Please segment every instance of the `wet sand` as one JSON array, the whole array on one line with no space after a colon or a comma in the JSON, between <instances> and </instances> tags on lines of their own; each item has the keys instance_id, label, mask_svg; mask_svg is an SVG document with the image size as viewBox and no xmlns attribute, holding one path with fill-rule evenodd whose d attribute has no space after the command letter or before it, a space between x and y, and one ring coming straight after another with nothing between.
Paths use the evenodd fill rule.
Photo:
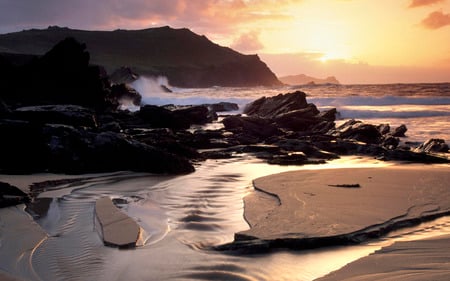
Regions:
<instances>
[{"instance_id":1,"label":"wet sand","mask_svg":"<svg viewBox=\"0 0 450 281\"><path fill-rule=\"evenodd\" d=\"M236 243L248 247L260 247L263 243L268 247L310 248L336 244L357 243L384 235L392 230L412 225L450 213L450 169L448 165L434 166L412 165L376 168L336 169L287 172L264 177L254 180L255 191L245 198L245 217L251 228L236 234ZM450 276L449 262L450 236L425 240L398 242L367 257L350 264L320 280L378 280L383 279L394 280L448 280Z\"/></svg>"},{"instance_id":2,"label":"wet sand","mask_svg":"<svg viewBox=\"0 0 450 281\"><path fill-rule=\"evenodd\" d=\"M341 269L321 278L316 281L327 281L348 280L355 281L362 280L366 281L387 280L410 281L419 281L424 280L443 281L450 280L450 235L440 237L415 241L398 242L388 247L382 249L369 256L365 257L347 265Z\"/></svg>"}]
</instances>

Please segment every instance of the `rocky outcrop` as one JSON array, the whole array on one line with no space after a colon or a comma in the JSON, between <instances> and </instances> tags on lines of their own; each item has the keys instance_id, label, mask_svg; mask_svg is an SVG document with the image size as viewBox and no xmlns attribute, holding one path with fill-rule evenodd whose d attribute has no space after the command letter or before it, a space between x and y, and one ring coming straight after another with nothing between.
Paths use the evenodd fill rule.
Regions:
<instances>
[{"instance_id":1,"label":"rocky outcrop","mask_svg":"<svg viewBox=\"0 0 450 281\"><path fill-rule=\"evenodd\" d=\"M18 188L7 183L1 182L0 183L0 208L26 203L30 201L30 199L27 194L22 191Z\"/></svg>"},{"instance_id":2,"label":"rocky outcrop","mask_svg":"<svg viewBox=\"0 0 450 281\"><path fill-rule=\"evenodd\" d=\"M281 85L281 83L267 66L257 55L243 55L229 48L222 47L212 42L205 37L196 34L187 29L173 29L169 27L151 28L143 30L88 31L74 30L66 28L51 27L45 30L30 30L2 35L0 35L0 49L10 50L15 53L41 55L57 43L67 37L72 37L86 44L91 55L91 61L95 64L104 66L110 74L122 67L128 67L130 71L121 70L114 75L114 80L122 84L131 80L134 75L161 76L166 76L171 85L181 87L239 86L268 86Z\"/></svg>"},{"instance_id":3,"label":"rocky outcrop","mask_svg":"<svg viewBox=\"0 0 450 281\"><path fill-rule=\"evenodd\" d=\"M415 152L426 153L445 153L449 152L449 148L448 144L445 143L445 140L441 139L429 139L414 149Z\"/></svg>"}]
</instances>

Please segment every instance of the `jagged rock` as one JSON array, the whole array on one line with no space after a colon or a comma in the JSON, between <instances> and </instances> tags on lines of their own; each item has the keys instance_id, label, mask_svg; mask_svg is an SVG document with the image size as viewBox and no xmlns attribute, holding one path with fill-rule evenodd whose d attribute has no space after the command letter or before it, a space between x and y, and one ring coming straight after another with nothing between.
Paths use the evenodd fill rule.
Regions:
<instances>
[{"instance_id":1,"label":"jagged rock","mask_svg":"<svg viewBox=\"0 0 450 281\"><path fill-rule=\"evenodd\" d=\"M324 119L331 122L336 120L337 110L336 108L333 108L326 111L320 112L317 117L323 119Z\"/></svg>"},{"instance_id":2,"label":"jagged rock","mask_svg":"<svg viewBox=\"0 0 450 281\"><path fill-rule=\"evenodd\" d=\"M395 128L393 134L392 132L392 136L397 137L405 137L405 134L408 129L407 129L406 125L403 124L399 126L400 127Z\"/></svg>"},{"instance_id":3,"label":"jagged rock","mask_svg":"<svg viewBox=\"0 0 450 281\"><path fill-rule=\"evenodd\" d=\"M340 157L333 153L328 152L320 149L310 142L293 139L283 139L273 144L280 148L286 151L293 152L300 152L304 153L308 157L312 158L327 159L336 159Z\"/></svg>"},{"instance_id":4,"label":"jagged rock","mask_svg":"<svg viewBox=\"0 0 450 281\"><path fill-rule=\"evenodd\" d=\"M139 106L141 105L142 97L136 90L129 86L125 84L116 84L111 87L111 92L110 96L111 102L118 106L120 104L131 104L135 106Z\"/></svg>"},{"instance_id":5,"label":"jagged rock","mask_svg":"<svg viewBox=\"0 0 450 281\"><path fill-rule=\"evenodd\" d=\"M388 135L384 137L382 141L382 146L383 146L389 149L394 149L398 147L400 141L399 138L394 137L389 135Z\"/></svg>"},{"instance_id":6,"label":"jagged rock","mask_svg":"<svg viewBox=\"0 0 450 281\"><path fill-rule=\"evenodd\" d=\"M382 135L385 135L389 133L390 131L390 125L388 124L379 124L377 127L377 128Z\"/></svg>"},{"instance_id":7,"label":"jagged rock","mask_svg":"<svg viewBox=\"0 0 450 281\"><path fill-rule=\"evenodd\" d=\"M8 207L11 206L19 204L26 203L30 201L30 199L27 194L22 191L18 188L9 184L4 182L0 182L0 208Z\"/></svg>"},{"instance_id":8,"label":"jagged rock","mask_svg":"<svg viewBox=\"0 0 450 281\"><path fill-rule=\"evenodd\" d=\"M389 150L385 151L380 155L384 155L382 160L390 160L405 161L417 163L423 163L427 164L436 163L450 163L450 160L446 158L433 155L425 153L415 152L410 150L396 149L394 150Z\"/></svg>"},{"instance_id":9,"label":"jagged rock","mask_svg":"<svg viewBox=\"0 0 450 281\"><path fill-rule=\"evenodd\" d=\"M7 81L5 81L7 90L0 93L7 104L36 105L59 104L74 104L99 109L103 109L109 107L108 100L108 83L106 77L102 75L102 71L99 67L89 66L89 53L85 51L86 45L78 43L74 38L67 38L56 45L43 56L32 61L28 64L17 68L16 74Z\"/></svg>"},{"instance_id":10,"label":"jagged rock","mask_svg":"<svg viewBox=\"0 0 450 281\"><path fill-rule=\"evenodd\" d=\"M158 106L152 105L146 105L141 107L137 115L140 118L151 125L152 127L157 128L164 128L183 129L187 129L190 125L188 121L174 114L173 111Z\"/></svg>"},{"instance_id":11,"label":"jagged rock","mask_svg":"<svg viewBox=\"0 0 450 281\"><path fill-rule=\"evenodd\" d=\"M263 97L254 101L246 106L244 110L244 114L251 116L257 116L265 118L273 118L278 116L281 114L290 112L295 110L307 108L308 104L306 101L306 94L297 90L296 92L285 94L280 94L276 96L272 97Z\"/></svg>"},{"instance_id":12,"label":"jagged rock","mask_svg":"<svg viewBox=\"0 0 450 281\"><path fill-rule=\"evenodd\" d=\"M330 131L332 135L345 139L352 139L370 144L375 144L380 143L381 139L381 134L378 130L376 126L352 119L346 122L334 130Z\"/></svg>"},{"instance_id":13,"label":"jagged rock","mask_svg":"<svg viewBox=\"0 0 450 281\"><path fill-rule=\"evenodd\" d=\"M319 112L314 104L310 104L305 107L306 108L294 110L284 113L277 115L274 119L275 123L281 128L285 128L296 131L304 131L319 122L316 116Z\"/></svg>"},{"instance_id":14,"label":"jagged rock","mask_svg":"<svg viewBox=\"0 0 450 281\"><path fill-rule=\"evenodd\" d=\"M225 127L225 129L229 131L242 133L248 135L264 138L279 134L279 129L269 121L269 120L257 117L230 116L222 121Z\"/></svg>"},{"instance_id":15,"label":"jagged rock","mask_svg":"<svg viewBox=\"0 0 450 281\"><path fill-rule=\"evenodd\" d=\"M185 108L179 109L173 111L175 115L177 118L185 120L189 123L189 126L193 124L205 124L217 119L217 114L216 116L215 112L210 112L207 106L201 105L197 105L199 106L190 106Z\"/></svg>"},{"instance_id":16,"label":"jagged rock","mask_svg":"<svg viewBox=\"0 0 450 281\"><path fill-rule=\"evenodd\" d=\"M445 142L445 140L441 139L429 139L416 148L415 147L414 152L418 152L433 153L431 152L440 153L445 153L449 152L449 147Z\"/></svg>"},{"instance_id":17,"label":"jagged rock","mask_svg":"<svg viewBox=\"0 0 450 281\"><path fill-rule=\"evenodd\" d=\"M78 129L69 125L47 124L39 127L28 122L18 121L7 121L3 120L0 124L0 130L2 134L2 141L4 145L0 147L0 170L9 173L51 172L70 173L105 172L112 171L127 170L160 173L171 173L175 174L191 172L195 170L186 158L166 152L162 149L147 145L137 141L128 139L124 135L113 132L99 132L86 129Z\"/></svg>"},{"instance_id":18,"label":"jagged rock","mask_svg":"<svg viewBox=\"0 0 450 281\"><path fill-rule=\"evenodd\" d=\"M18 119L35 123L40 123L44 124L48 123L55 124L63 124L75 126L95 127L97 126L95 118L95 114L93 110L81 106L73 105L45 105L41 106L32 106L17 108L14 112L14 117Z\"/></svg>"}]
</instances>

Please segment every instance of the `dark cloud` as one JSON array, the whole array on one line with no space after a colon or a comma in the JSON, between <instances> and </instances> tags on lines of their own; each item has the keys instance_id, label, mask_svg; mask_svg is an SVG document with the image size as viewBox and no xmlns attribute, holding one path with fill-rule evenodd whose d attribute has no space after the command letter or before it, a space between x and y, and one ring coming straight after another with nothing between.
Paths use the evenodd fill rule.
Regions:
<instances>
[{"instance_id":1,"label":"dark cloud","mask_svg":"<svg viewBox=\"0 0 450 281\"><path fill-rule=\"evenodd\" d=\"M277 20L284 19L288 16L278 11L284 5L300 1L288 0L277 1L271 0L153 0L129 0L125 1L115 0L74 0L70 1L60 0L0 0L0 32L14 31L22 29L35 28L40 28L52 25L66 26L74 28L87 29L114 29L119 28L128 29L145 28L153 25L169 25L175 27L187 27L199 32L207 31L226 33L236 29L241 24L261 20Z\"/></svg>"},{"instance_id":2,"label":"dark cloud","mask_svg":"<svg viewBox=\"0 0 450 281\"><path fill-rule=\"evenodd\" d=\"M421 24L426 28L431 29L438 29L448 25L450 25L450 14L446 14L441 11L436 11L429 14L428 17L423 20L422 20Z\"/></svg>"},{"instance_id":3,"label":"dark cloud","mask_svg":"<svg viewBox=\"0 0 450 281\"><path fill-rule=\"evenodd\" d=\"M248 53L252 52L253 53L254 53L264 48L263 44L260 41L258 37L259 37L259 32L255 31L251 31L251 32L241 34L239 38L232 43L231 48L235 49L241 52Z\"/></svg>"},{"instance_id":4,"label":"dark cloud","mask_svg":"<svg viewBox=\"0 0 450 281\"><path fill-rule=\"evenodd\" d=\"M413 8L422 6L426 6L435 4L444 2L446 0L412 0L410 6L408 7Z\"/></svg>"}]
</instances>

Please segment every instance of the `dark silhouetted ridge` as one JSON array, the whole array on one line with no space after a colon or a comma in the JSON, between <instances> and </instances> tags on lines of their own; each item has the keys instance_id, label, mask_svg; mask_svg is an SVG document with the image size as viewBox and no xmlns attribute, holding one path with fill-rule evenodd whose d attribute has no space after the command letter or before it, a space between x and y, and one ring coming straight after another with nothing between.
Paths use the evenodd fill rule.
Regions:
<instances>
[{"instance_id":1,"label":"dark silhouetted ridge","mask_svg":"<svg viewBox=\"0 0 450 281\"><path fill-rule=\"evenodd\" d=\"M43 30L35 29L0 35L0 53L42 55L60 41L68 37L73 37L87 46L87 50L90 54L92 63L104 66L109 73L123 66L127 66L137 73L144 75L163 75L168 77L171 84L175 86L186 87L233 86L271 86L281 84L265 63L261 61L257 55L243 55L229 48L220 46L212 42L204 36L197 35L188 29L174 29L167 26L163 27L137 30L91 31L77 30L52 26Z\"/></svg>"}]
</instances>

